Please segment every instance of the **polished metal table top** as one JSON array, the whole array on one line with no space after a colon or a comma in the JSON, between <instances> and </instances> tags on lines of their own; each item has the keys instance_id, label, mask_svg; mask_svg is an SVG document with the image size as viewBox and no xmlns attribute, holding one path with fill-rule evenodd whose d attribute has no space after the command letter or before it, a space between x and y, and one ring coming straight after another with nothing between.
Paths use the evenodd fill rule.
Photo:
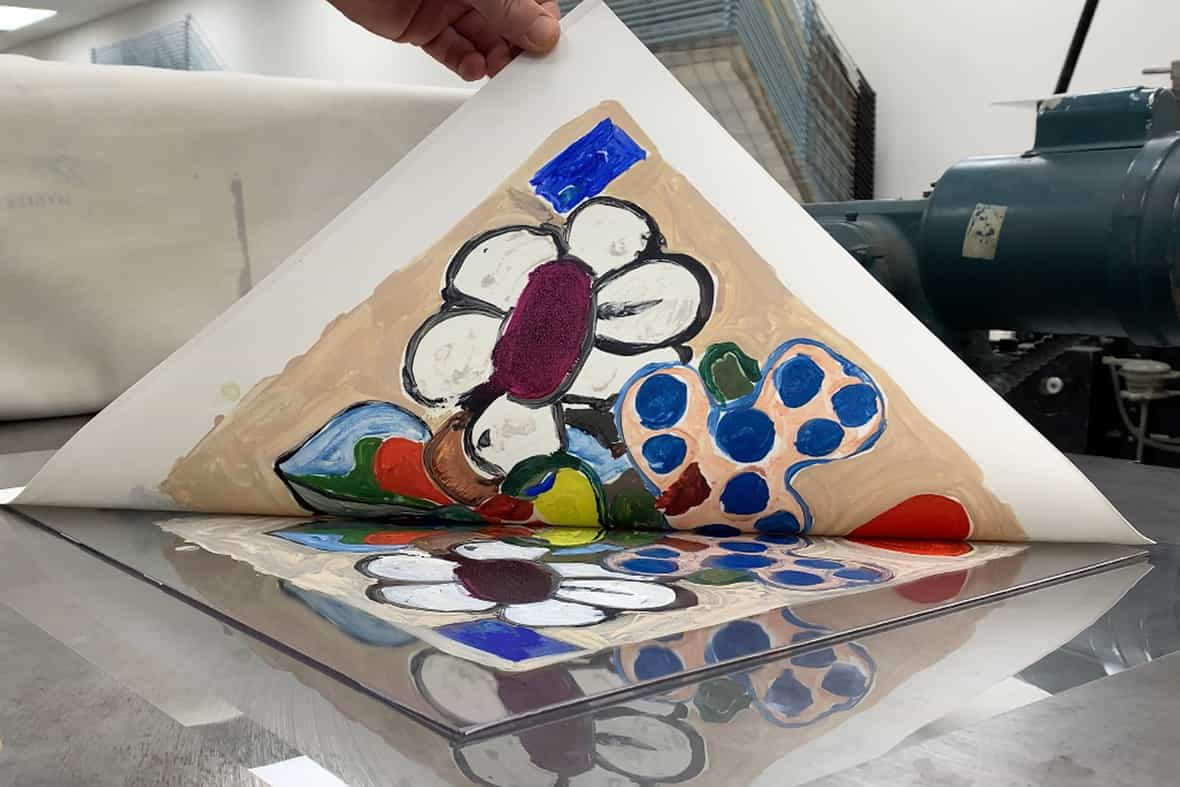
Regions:
<instances>
[{"instance_id":1,"label":"polished metal table top","mask_svg":"<svg viewBox=\"0 0 1180 787\"><path fill-rule=\"evenodd\" d=\"M1159 541L1147 563L1132 562L1065 582L833 643L832 648L873 663L872 702L784 725L774 708L804 704L843 690L823 671L830 654L823 649L759 662L631 695L586 703L569 715L528 719L484 735L461 737L426 726L276 643L260 639L6 511L0 516L0 785L188 785L333 784L327 773L352 787L393 784L569 785L746 784L986 784L995 757L1004 761L1003 784L1154 784L1173 754L1161 743L1175 728L1176 662L1161 658L1180 648L1180 547L1180 500L1173 494L1180 472L1083 457L1077 462L1138 527ZM479 703L481 690L498 695L559 696L565 685L591 686L607 677L592 664L577 674L561 666L516 685L472 668L469 694L458 702ZM1086 746L1087 735L1102 736L1104 749ZM1110 755L1121 740L1133 757Z\"/></svg>"}]
</instances>

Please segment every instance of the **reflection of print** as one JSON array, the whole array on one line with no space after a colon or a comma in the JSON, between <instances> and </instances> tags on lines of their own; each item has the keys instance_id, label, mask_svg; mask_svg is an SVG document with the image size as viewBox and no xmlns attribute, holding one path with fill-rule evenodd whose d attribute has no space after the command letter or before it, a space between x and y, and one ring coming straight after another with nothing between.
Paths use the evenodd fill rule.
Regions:
<instances>
[{"instance_id":1,"label":"reflection of print","mask_svg":"<svg viewBox=\"0 0 1180 787\"><path fill-rule=\"evenodd\" d=\"M284 592L297 599L345 633L357 640L367 644L390 647L404 645L414 641L414 637L388 622L371 615L352 605L326 595L302 589L286 581L280 581L279 585Z\"/></svg>"},{"instance_id":2,"label":"reflection of print","mask_svg":"<svg viewBox=\"0 0 1180 787\"><path fill-rule=\"evenodd\" d=\"M742 533L732 526L710 525L691 531L664 532L512 524L398 526L372 520L326 520L289 524L282 519L192 518L168 521L164 528L213 552L230 555L283 582L284 590L357 640L386 645L381 623L403 631L443 651L512 672L575 659L600 650L715 626L822 596L829 599L853 590L894 585L905 598L916 592L913 579L946 579L946 587L957 589L966 568L1013 555L1022 548L992 544L942 545L932 542L893 542Z\"/></svg>"},{"instance_id":3,"label":"reflection of print","mask_svg":"<svg viewBox=\"0 0 1180 787\"><path fill-rule=\"evenodd\" d=\"M516 787L522 784L597 784L646 785L684 781L699 776L706 764L704 741L675 708L661 714L621 706L554 722L513 734L455 747L455 763L474 783L499 787ZM445 717L466 725L502 718L510 714L573 701L586 696L586 688L610 675L601 667L576 668L552 667L519 676L489 670L434 651L425 651L415 658L411 670L418 693Z\"/></svg>"}]
</instances>

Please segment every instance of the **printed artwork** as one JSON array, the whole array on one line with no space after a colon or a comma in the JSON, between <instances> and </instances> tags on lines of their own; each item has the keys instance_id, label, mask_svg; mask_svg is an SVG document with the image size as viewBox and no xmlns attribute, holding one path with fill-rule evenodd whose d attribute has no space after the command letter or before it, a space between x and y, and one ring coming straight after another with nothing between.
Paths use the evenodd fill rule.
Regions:
<instances>
[{"instance_id":1,"label":"printed artwork","mask_svg":"<svg viewBox=\"0 0 1180 787\"><path fill-rule=\"evenodd\" d=\"M229 555L280 581L283 589L346 634L367 644L396 646L417 639L449 655L507 672L526 671L585 657L590 654L665 637L682 638L703 627L727 625L730 635L713 634L712 661L726 661L743 648L767 648L791 643L799 622L783 607L878 586L903 585L917 579L959 572L1022 551L1023 546L908 540L859 541L772 533L745 533L732 526L712 525L689 531L631 531L559 526L454 524L398 527L369 520L287 521L280 518L176 518L161 527L212 553ZM705 664L675 660L675 648L653 651L650 645L623 671L640 680ZM742 619L772 610L793 633L764 637L747 633Z\"/></svg>"},{"instance_id":2,"label":"printed artwork","mask_svg":"<svg viewBox=\"0 0 1180 787\"><path fill-rule=\"evenodd\" d=\"M488 200L416 262L396 267L372 297L325 328L320 340L276 377L263 380L177 465L161 488L179 504L197 510L367 518L402 523L693 531L712 525L771 535L829 534L912 538L1021 540L1024 536L1010 509L987 490L979 470L954 442L930 423L880 369L797 300L716 211L665 161L619 105L607 102L560 129ZM675 605L659 583L640 583L634 603ZM373 560L365 570L376 583L402 561ZM475 583L470 555L445 556ZM437 599L447 591L441 586L392 594ZM554 580L538 574L530 603ZM568 588L544 599L573 605ZM501 615L518 614L497 601Z\"/></svg>"}]
</instances>

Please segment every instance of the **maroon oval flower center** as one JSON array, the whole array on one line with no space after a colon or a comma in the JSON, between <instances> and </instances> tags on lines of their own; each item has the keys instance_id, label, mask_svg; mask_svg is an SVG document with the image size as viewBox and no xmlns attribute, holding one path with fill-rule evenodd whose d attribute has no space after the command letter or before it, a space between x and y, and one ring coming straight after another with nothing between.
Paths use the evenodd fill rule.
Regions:
<instances>
[{"instance_id":1,"label":"maroon oval flower center","mask_svg":"<svg viewBox=\"0 0 1180 787\"><path fill-rule=\"evenodd\" d=\"M479 599L506 604L518 604L542 601L550 597L557 587L558 579L551 571L532 561L505 559L473 560L461 560L455 571L455 575L467 592Z\"/></svg>"},{"instance_id":2,"label":"maroon oval flower center","mask_svg":"<svg viewBox=\"0 0 1180 787\"><path fill-rule=\"evenodd\" d=\"M592 276L584 265L574 260L554 260L533 270L492 352L493 372L490 382L492 386L521 400L540 400L548 398L560 390L584 354L591 317L593 286Z\"/></svg>"}]
</instances>

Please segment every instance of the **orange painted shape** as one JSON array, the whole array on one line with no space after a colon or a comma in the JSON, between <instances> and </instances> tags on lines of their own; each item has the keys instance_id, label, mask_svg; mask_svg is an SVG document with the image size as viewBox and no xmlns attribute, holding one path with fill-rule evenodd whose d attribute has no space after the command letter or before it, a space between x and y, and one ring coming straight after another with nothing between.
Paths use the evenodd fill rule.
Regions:
<instances>
[{"instance_id":1,"label":"orange painted shape","mask_svg":"<svg viewBox=\"0 0 1180 787\"><path fill-rule=\"evenodd\" d=\"M405 545L420 537L431 535L438 531L408 530L404 531L381 531L368 534L363 539L363 543L371 545Z\"/></svg>"},{"instance_id":2,"label":"orange painted shape","mask_svg":"<svg viewBox=\"0 0 1180 787\"><path fill-rule=\"evenodd\" d=\"M969 573L966 569L955 572L931 576L919 579L896 588L896 592L903 597L912 601L923 604L932 604L945 602L956 598L965 586Z\"/></svg>"},{"instance_id":3,"label":"orange painted shape","mask_svg":"<svg viewBox=\"0 0 1180 787\"><path fill-rule=\"evenodd\" d=\"M506 495L498 494L484 501L475 509L478 514L486 520L497 522L527 522L533 517L533 506L531 502Z\"/></svg>"},{"instance_id":4,"label":"orange painted shape","mask_svg":"<svg viewBox=\"0 0 1180 787\"><path fill-rule=\"evenodd\" d=\"M415 498L424 499L443 505L450 505L453 501L435 485L426 472L423 457L424 444L398 437L389 437L381 444L374 458L374 473L378 486L384 491Z\"/></svg>"},{"instance_id":5,"label":"orange painted shape","mask_svg":"<svg viewBox=\"0 0 1180 787\"><path fill-rule=\"evenodd\" d=\"M849 540L873 547L901 553L926 556L949 557L958 557L969 553L973 550L969 544L962 541L939 541L916 539L885 539L854 537Z\"/></svg>"},{"instance_id":6,"label":"orange painted shape","mask_svg":"<svg viewBox=\"0 0 1180 787\"><path fill-rule=\"evenodd\" d=\"M968 539L971 530L970 521L966 511L958 501L940 495L925 494L912 497L880 514L847 535L851 537L863 538L943 540L953 541Z\"/></svg>"}]
</instances>

